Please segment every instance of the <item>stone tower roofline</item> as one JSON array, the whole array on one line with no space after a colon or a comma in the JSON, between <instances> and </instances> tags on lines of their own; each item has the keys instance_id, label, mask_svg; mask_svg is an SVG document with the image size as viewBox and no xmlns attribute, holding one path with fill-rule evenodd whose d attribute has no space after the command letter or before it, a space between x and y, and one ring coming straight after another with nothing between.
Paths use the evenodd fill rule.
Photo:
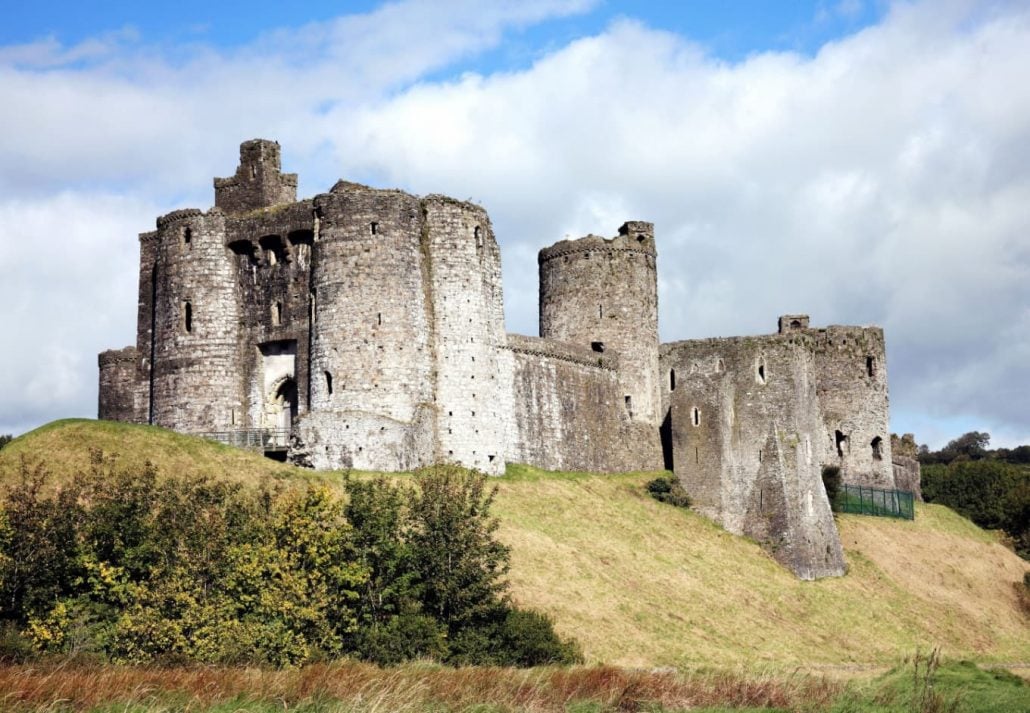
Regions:
<instances>
[{"instance_id":1,"label":"stone tower roofline","mask_svg":"<svg viewBox=\"0 0 1030 713\"><path fill-rule=\"evenodd\" d=\"M656 257L653 223L641 221L628 221L619 228L617 237L605 238L592 234L573 240L563 240L541 250L538 255L538 263L542 263L561 256L589 252L630 252L639 253Z\"/></svg>"},{"instance_id":2,"label":"stone tower roofline","mask_svg":"<svg viewBox=\"0 0 1030 713\"><path fill-rule=\"evenodd\" d=\"M240 144L240 162L233 177L214 178L215 206L229 213L239 213L296 201L297 177L295 173L285 174L281 172L281 151L278 142L262 139L253 139Z\"/></svg>"}]
</instances>

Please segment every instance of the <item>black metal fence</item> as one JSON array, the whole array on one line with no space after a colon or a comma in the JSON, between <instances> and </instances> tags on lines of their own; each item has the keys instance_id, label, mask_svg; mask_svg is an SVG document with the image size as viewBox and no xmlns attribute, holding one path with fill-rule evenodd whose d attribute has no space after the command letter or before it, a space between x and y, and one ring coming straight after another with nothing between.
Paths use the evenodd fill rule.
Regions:
<instances>
[{"instance_id":1,"label":"black metal fence","mask_svg":"<svg viewBox=\"0 0 1030 713\"><path fill-rule=\"evenodd\" d=\"M278 451L287 450L289 445L289 431L285 429L240 429L240 430L198 433L200 437L219 442L236 447L267 451Z\"/></svg>"},{"instance_id":2,"label":"black metal fence","mask_svg":"<svg viewBox=\"0 0 1030 713\"><path fill-rule=\"evenodd\" d=\"M834 503L834 510L838 512L915 520L914 494L907 491L890 490L854 485L841 484L840 488Z\"/></svg>"}]
</instances>

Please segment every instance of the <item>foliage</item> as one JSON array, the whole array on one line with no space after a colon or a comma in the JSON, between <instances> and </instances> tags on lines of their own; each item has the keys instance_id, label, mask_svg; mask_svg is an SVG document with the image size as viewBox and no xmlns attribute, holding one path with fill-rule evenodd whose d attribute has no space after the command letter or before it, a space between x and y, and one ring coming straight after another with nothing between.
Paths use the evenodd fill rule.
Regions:
<instances>
[{"instance_id":1,"label":"foliage","mask_svg":"<svg viewBox=\"0 0 1030 713\"><path fill-rule=\"evenodd\" d=\"M985 457L990 454L987 448L990 441L990 435L985 432L972 431L964 434L952 440L941 450L934 452L928 450L925 446L920 449L919 459L923 464L942 463L949 463L957 459L968 460L977 460Z\"/></svg>"},{"instance_id":2,"label":"foliage","mask_svg":"<svg viewBox=\"0 0 1030 713\"><path fill-rule=\"evenodd\" d=\"M8 434L0 434L0 449L7 445L13 439L12 435Z\"/></svg>"},{"instance_id":3,"label":"foliage","mask_svg":"<svg viewBox=\"0 0 1030 713\"><path fill-rule=\"evenodd\" d=\"M497 522L488 513L493 494L485 487L485 476L454 468L430 469L417 477L418 488L397 487L384 480L347 482L347 502L323 485L246 489L238 484L192 476L159 477L154 467L126 471L99 452L92 453L91 467L52 493L45 490L46 472L23 463L20 480L9 491L0 511L0 625L6 627L3 642L11 658L22 657L27 642L39 653L84 653L126 663L194 661L225 664L262 663L284 666L353 654L384 664L424 657L472 663L506 661L528 665L556 660L555 650L574 660L576 648L561 641L545 618L514 635L507 621L524 621L505 597L508 550L493 538ZM465 652L459 642L480 636L487 644Z\"/></svg>"},{"instance_id":4,"label":"foliage","mask_svg":"<svg viewBox=\"0 0 1030 713\"><path fill-rule=\"evenodd\" d=\"M1002 529L1012 538L1016 551L1025 558L1030 558L1030 472L1026 468L993 460L953 462L949 465L927 465L922 468L922 490L925 501L947 505L985 529Z\"/></svg>"},{"instance_id":5,"label":"foliage","mask_svg":"<svg viewBox=\"0 0 1030 713\"><path fill-rule=\"evenodd\" d=\"M689 508L691 504L689 496L678 480L673 477L663 476L652 480L647 483L646 487L650 495L658 501L670 504L678 507Z\"/></svg>"},{"instance_id":6,"label":"foliage","mask_svg":"<svg viewBox=\"0 0 1030 713\"><path fill-rule=\"evenodd\" d=\"M841 470L839 466L830 465L823 467L821 475L824 486L831 508L836 512L838 505L838 498L842 483L841 474Z\"/></svg>"}]
</instances>

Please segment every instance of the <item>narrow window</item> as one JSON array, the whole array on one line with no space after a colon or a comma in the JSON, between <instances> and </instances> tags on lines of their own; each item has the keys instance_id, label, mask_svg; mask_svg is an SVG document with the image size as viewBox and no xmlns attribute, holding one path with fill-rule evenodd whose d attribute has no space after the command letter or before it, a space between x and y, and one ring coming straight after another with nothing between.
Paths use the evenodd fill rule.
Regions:
<instances>
[{"instance_id":1,"label":"narrow window","mask_svg":"<svg viewBox=\"0 0 1030 713\"><path fill-rule=\"evenodd\" d=\"M760 358L757 364L757 382L760 384L766 384L766 372L764 358Z\"/></svg>"},{"instance_id":2,"label":"narrow window","mask_svg":"<svg viewBox=\"0 0 1030 713\"><path fill-rule=\"evenodd\" d=\"M183 240L183 244L191 249L192 232L190 227L185 227L182 234Z\"/></svg>"},{"instance_id":3,"label":"narrow window","mask_svg":"<svg viewBox=\"0 0 1030 713\"><path fill-rule=\"evenodd\" d=\"M476 226L474 229L474 236L477 248L483 248L483 240L480 226Z\"/></svg>"},{"instance_id":4,"label":"narrow window","mask_svg":"<svg viewBox=\"0 0 1030 713\"><path fill-rule=\"evenodd\" d=\"M371 222L370 225L370 231L371 235L376 235L378 234L378 230L379 224L376 222Z\"/></svg>"},{"instance_id":5,"label":"narrow window","mask_svg":"<svg viewBox=\"0 0 1030 713\"><path fill-rule=\"evenodd\" d=\"M763 451L760 449L758 452L758 456L760 464L763 460Z\"/></svg>"},{"instance_id":6,"label":"narrow window","mask_svg":"<svg viewBox=\"0 0 1030 713\"><path fill-rule=\"evenodd\" d=\"M324 373L328 395L331 396L333 395L333 379L332 375L329 371L325 371Z\"/></svg>"},{"instance_id":7,"label":"narrow window","mask_svg":"<svg viewBox=\"0 0 1030 713\"><path fill-rule=\"evenodd\" d=\"M876 460L882 460L882 438L878 436L871 441L872 457Z\"/></svg>"},{"instance_id":8,"label":"narrow window","mask_svg":"<svg viewBox=\"0 0 1030 713\"><path fill-rule=\"evenodd\" d=\"M626 394L625 399L625 405L626 411L629 416L632 416L632 409L631 396Z\"/></svg>"},{"instance_id":9,"label":"narrow window","mask_svg":"<svg viewBox=\"0 0 1030 713\"><path fill-rule=\"evenodd\" d=\"M186 333L191 333L193 325L193 318L191 302L187 301L184 303L183 316L183 325Z\"/></svg>"},{"instance_id":10,"label":"narrow window","mask_svg":"<svg viewBox=\"0 0 1030 713\"><path fill-rule=\"evenodd\" d=\"M598 309L598 315L599 319L604 317L603 316L603 306L599 304Z\"/></svg>"},{"instance_id":11,"label":"narrow window","mask_svg":"<svg viewBox=\"0 0 1030 713\"><path fill-rule=\"evenodd\" d=\"M866 368L867 376L872 377L875 375L875 359L871 356L866 356Z\"/></svg>"},{"instance_id":12,"label":"narrow window","mask_svg":"<svg viewBox=\"0 0 1030 713\"><path fill-rule=\"evenodd\" d=\"M382 317L381 313L377 313L377 323L380 327L382 324Z\"/></svg>"},{"instance_id":13,"label":"narrow window","mask_svg":"<svg viewBox=\"0 0 1030 713\"><path fill-rule=\"evenodd\" d=\"M695 464L699 463L699 451L698 447L695 447Z\"/></svg>"},{"instance_id":14,"label":"narrow window","mask_svg":"<svg viewBox=\"0 0 1030 713\"><path fill-rule=\"evenodd\" d=\"M724 361L719 357L716 362L716 372L719 373L723 372L725 368Z\"/></svg>"},{"instance_id":15,"label":"narrow window","mask_svg":"<svg viewBox=\"0 0 1030 713\"><path fill-rule=\"evenodd\" d=\"M676 377L674 369L670 369L669 374L669 385L670 391L674 391L676 387Z\"/></svg>"},{"instance_id":16,"label":"narrow window","mask_svg":"<svg viewBox=\"0 0 1030 713\"><path fill-rule=\"evenodd\" d=\"M700 412L698 408L694 407L692 411L692 421L694 426L696 427L700 425Z\"/></svg>"},{"instance_id":17,"label":"narrow window","mask_svg":"<svg viewBox=\"0 0 1030 713\"><path fill-rule=\"evenodd\" d=\"M843 458L844 456L844 447L847 441L847 436L843 434L840 430L835 430L835 445L838 455L838 457Z\"/></svg>"},{"instance_id":18,"label":"narrow window","mask_svg":"<svg viewBox=\"0 0 1030 713\"><path fill-rule=\"evenodd\" d=\"M273 306L272 314L272 318L273 326L280 326L282 323L282 304L280 301L276 301Z\"/></svg>"}]
</instances>

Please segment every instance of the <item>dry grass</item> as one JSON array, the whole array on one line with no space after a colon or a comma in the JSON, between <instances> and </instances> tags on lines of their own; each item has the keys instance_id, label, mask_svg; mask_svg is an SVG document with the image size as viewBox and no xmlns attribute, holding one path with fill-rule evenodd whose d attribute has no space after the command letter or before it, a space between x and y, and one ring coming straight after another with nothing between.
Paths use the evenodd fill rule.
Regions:
<instances>
[{"instance_id":1,"label":"dry grass","mask_svg":"<svg viewBox=\"0 0 1030 713\"><path fill-rule=\"evenodd\" d=\"M748 539L733 536L696 514L651 500L642 489L650 474L610 476L548 473L516 465L500 480L495 512L502 521L500 537L513 547L510 581L516 602L552 614L561 633L578 638L590 662L636 667L673 665L679 667L757 665L781 668L891 664L915 650L941 646L947 657L967 657L982 661L1030 662L1030 620L1021 612L1015 586L1030 565L999 545L996 539L943 507L919 506L915 522L842 515L839 524L850 569L847 577L800 583ZM54 423L16 440L0 452L0 482L16 471L22 454L43 458L59 477L87 466L89 445L120 453L129 465L150 459L165 472L193 472L251 482L267 477L340 483L340 473L318 474L276 463L252 454L155 428L89 421L66 421Z\"/></svg>"},{"instance_id":2,"label":"dry grass","mask_svg":"<svg viewBox=\"0 0 1030 713\"><path fill-rule=\"evenodd\" d=\"M683 675L668 671L644 671L605 667L524 670L481 668L452 669L415 665L386 670L359 663L346 662L282 671L235 668L139 668L104 666L0 666L0 705L4 711L87 710L116 703L122 711L134 704L160 710L167 705L177 711L200 711L223 702L257 702L273 703L276 710L291 710L315 702L338 703L340 711L461 711L484 707L497 711L549 712L566 710L572 703L593 703L608 711L635 711L660 708L679 709L704 706L771 707L794 710L823 709L843 691L843 685L825 678L802 675L787 676L737 672L702 672Z\"/></svg>"},{"instance_id":3,"label":"dry grass","mask_svg":"<svg viewBox=\"0 0 1030 713\"><path fill-rule=\"evenodd\" d=\"M642 493L646 475L550 478L521 476L501 482L496 508L502 522L501 538L513 546L511 581L517 602L552 613L560 632L580 639L589 661L631 666L670 665L683 667L758 663L786 667L818 664L891 663L913 650L942 646L946 655L998 661L1030 661L1030 638L1012 586L1030 566L996 543L992 537L942 507L921 506L915 523L855 516L842 516L840 525L850 568L847 577L810 582L798 581L749 540L730 535L696 514L656 502Z\"/></svg>"}]
</instances>

